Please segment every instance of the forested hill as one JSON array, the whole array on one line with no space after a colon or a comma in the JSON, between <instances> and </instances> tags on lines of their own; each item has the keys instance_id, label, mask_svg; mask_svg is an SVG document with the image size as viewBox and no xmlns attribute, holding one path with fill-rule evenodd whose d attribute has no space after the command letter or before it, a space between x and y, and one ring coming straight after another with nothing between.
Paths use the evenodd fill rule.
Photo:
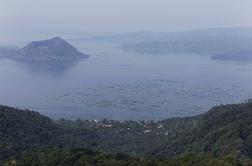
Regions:
<instances>
[{"instance_id":1,"label":"forested hill","mask_svg":"<svg viewBox=\"0 0 252 166\"><path fill-rule=\"evenodd\" d=\"M24 153L42 149L46 147L51 148L84 148L109 153L124 153L132 156L156 158L171 158L186 155L190 153L198 155L209 155L213 157L222 157L229 156L241 160L252 159L252 102L249 101L245 103L228 105L215 107L206 113L198 116L183 118L175 118L156 122L152 121L118 121L104 120L99 122L82 120L73 121L67 120L52 120L38 113L26 110L21 110L4 106L0 106L0 159L16 158Z\"/></svg>"},{"instance_id":2,"label":"forested hill","mask_svg":"<svg viewBox=\"0 0 252 166\"><path fill-rule=\"evenodd\" d=\"M215 156L231 155L237 158L252 158L252 105L251 101L246 103L229 105L215 107L206 113L197 117L193 117L188 120L191 123L187 123L184 127L185 130L182 128L181 132L174 137L174 140L169 140L174 143L167 143L159 153L163 155L173 155L190 152L208 154Z\"/></svg>"},{"instance_id":3,"label":"forested hill","mask_svg":"<svg viewBox=\"0 0 252 166\"><path fill-rule=\"evenodd\" d=\"M54 122L49 118L42 115L36 112L26 110L22 110L5 106L0 106L0 160L8 158L14 156L19 155L24 152L33 150L44 147L85 147L89 148L89 145L92 145L92 140L95 140L96 136L91 131L85 130L78 131L65 128L59 125ZM76 138L75 135L79 135Z\"/></svg>"},{"instance_id":4,"label":"forested hill","mask_svg":"<svg viewBox=\"0 0 252 166\"><path fill-rule=\"evenodd\" d=\"M123 154L117 153L119 154L106 154L98 152L94 152L89 150L83 149L46 149L37 151L24 155L20 160L13 159L6 162L5 166L28 166L32 165L41 166L239 166L242 164L250 164L248 163L243 163L229 157L221 158L216 159L210 156L196 155L187 155L179 158L173 159L158 160L143 158L134 157Z\"/></svg>"}]
</instances>

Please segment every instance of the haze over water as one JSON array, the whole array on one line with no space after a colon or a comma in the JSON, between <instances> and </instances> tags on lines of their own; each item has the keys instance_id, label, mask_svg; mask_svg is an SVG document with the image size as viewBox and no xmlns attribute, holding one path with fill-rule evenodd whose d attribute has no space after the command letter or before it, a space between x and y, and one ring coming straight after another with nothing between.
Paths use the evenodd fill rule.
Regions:
<instances>
[{"instance_id":1,"label":"haze over water","mask_svg":"<svg viewBox=\"0 0 252 166\"><path fill-rule=\"evenodd\" d=\"M0 75L1 81L0 92L0 98L1 104L25 108L33 109L54 118L78 119L76 118L89 119L104 119L128 120L151 119L158 120L172 117L191 116L205 112L213 106L218 104L235 103L252 97L252 63L236 62L222 62L212 60L207 56L187 54L181 55L148 55L126 52L118 49L116 44L105 42L80 42L73 40L71 42L85 53L91 55L88 59L81 60L68 66L64 66L60 68L49 69L45 66L29 65L5 59L0 59Z\"/></svg>"}]
</instances>

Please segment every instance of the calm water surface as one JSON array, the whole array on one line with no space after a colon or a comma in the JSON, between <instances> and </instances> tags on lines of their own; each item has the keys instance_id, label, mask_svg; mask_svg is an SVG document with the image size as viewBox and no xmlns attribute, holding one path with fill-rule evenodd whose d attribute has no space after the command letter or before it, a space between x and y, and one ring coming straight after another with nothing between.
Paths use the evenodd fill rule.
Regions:
<instances>
[{"instance_id":1,"label":"calm water surface","mask_svg":"<svg viewBox=\"0 0 252 166\"><path fill-rule=\"evenodd\" d=\"M87 119L104 119L102 118L121 120L136 119L150 119L157 120L172 117L178 117L195 115L205 112L214 105L239 102L252 97L252 63L230 62L221 62L211 60L206 56L188 54L180 55L147 55L125 52L116 48L114 44L102 43L72 42L85 53L91 55L88 59L80 60L69 65L48 67L43 65L33 65L21 63L5 59L0 59L0 104L8 105L23 108L33 109L53 118L69 118L74 119L78 118Z\"/></svg>"}]
</instances>

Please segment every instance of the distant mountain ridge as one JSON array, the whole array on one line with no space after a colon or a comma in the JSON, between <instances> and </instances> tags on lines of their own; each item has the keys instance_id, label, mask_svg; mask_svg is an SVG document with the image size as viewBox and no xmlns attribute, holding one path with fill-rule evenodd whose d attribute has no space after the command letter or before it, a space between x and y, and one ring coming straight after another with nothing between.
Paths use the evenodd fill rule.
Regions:
<instances>
[{"instance_id":1,"label":"distant mountain ridge","mask_svg":"<svg viewBox=\"0 0 252 166\"><path fill-rule=\"evenodd\" d=\"M252 52L252 28L216 28L212 29L206 29L180 32L163 34L163 36L154 38L151 40L123 43L119 48L126 51L148 54L185 54L189 53L203 55L207 55L213 59L224 60L252 60L252 55L243 52Z\"/></svg>"},{"instance_id":2,"label":"distant mountain ridge","mask_svg":"<svg viewBox=\"0 0 252 166\"><path fill-rule=\"evenodd\" d=\"M246 51L230 52L224 53L211 56L211 59L222 60L226 60L241 61L252 61L252 50L250 51Z\"/></svg>"}]
</instances>

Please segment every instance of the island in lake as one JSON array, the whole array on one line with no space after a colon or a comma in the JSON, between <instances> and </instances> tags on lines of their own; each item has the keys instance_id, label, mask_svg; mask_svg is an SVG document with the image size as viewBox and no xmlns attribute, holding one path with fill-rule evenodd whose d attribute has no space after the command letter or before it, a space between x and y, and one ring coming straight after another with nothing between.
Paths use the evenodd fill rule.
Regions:
<instances>
[{"instance_id":1,"label":"island in lake","mask_svg":"<svg viewBox=\"0 0 252 166\"><path fill-rule=\"evenodd\" d=\"M38 63L38 62L42 63L51 62L57 62L61 61L65 62L69 61L88 57L88 55L84 54L78 50L70 44L63 39L59 37L54 38L46 40L34 41L33 41L28 44L22 48L18 49L12 49L4 48L3 46L1 53L2 57L28 62L33 62Z\"/></svg>"}]
</instances>

